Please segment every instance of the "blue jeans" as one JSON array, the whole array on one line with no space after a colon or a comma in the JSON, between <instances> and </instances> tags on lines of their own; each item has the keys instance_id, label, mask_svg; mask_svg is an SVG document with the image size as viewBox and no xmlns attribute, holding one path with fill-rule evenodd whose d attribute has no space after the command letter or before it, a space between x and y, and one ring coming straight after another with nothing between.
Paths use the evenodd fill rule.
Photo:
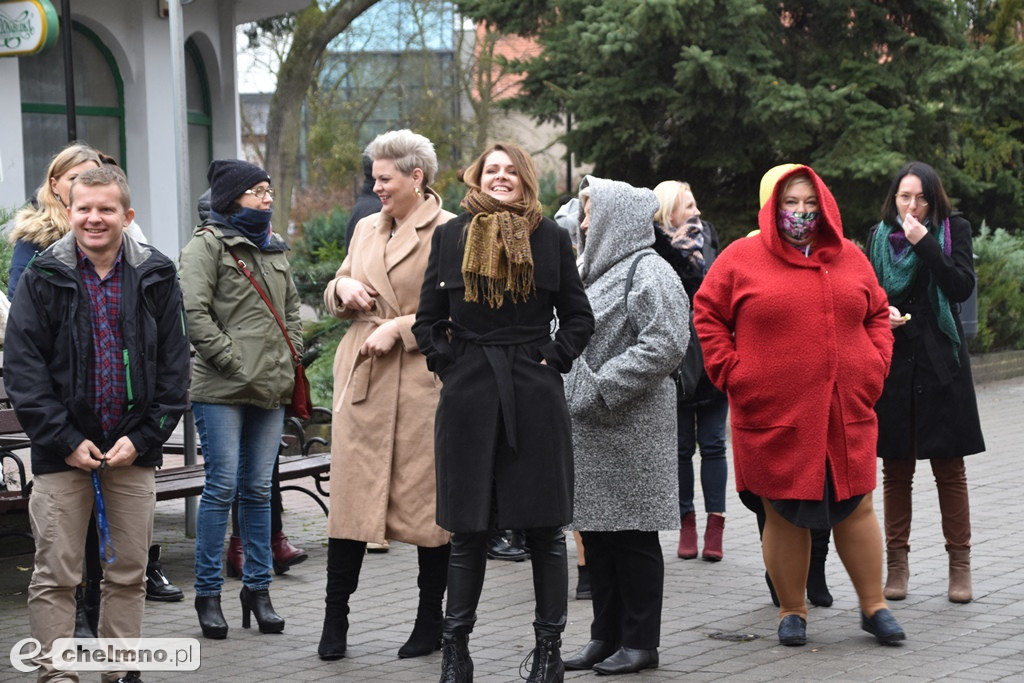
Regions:
<instances>
[{"instance_id":1,"label":"blue jeans","mask_svg":"<svg viewBox=\"0 0 1024 683\"><path fill-rule=\"evenodd\" d=\"M284 408L268 410L248 405L193 403L192 408L204 456L205 486L199 503L195 552L196 596L219 596L223 582L221 574L224 543L231 506L237 494L239 499L239 521L245 552L243 584L251 590L267 590L271 581L272 555L270 545L270 502L272 474L283 430Z\"/></svg>"},{"instance_id":2,"label":"blue jeans","mask_svg":"<svg viewBox=\"0 0 1024 683\"><path fill-rule=\"evenodd\" d=\"M725 491L728 475L725 428L728 410L728 401L724 396L719 399L697 405L680 404L677 409L678 429L678 456L679 504L681 517L694 512L694 473L692 461L698 442L700 447L701 467L700 473L705 512L725 513Z\"/></svg>"}]
</instances>

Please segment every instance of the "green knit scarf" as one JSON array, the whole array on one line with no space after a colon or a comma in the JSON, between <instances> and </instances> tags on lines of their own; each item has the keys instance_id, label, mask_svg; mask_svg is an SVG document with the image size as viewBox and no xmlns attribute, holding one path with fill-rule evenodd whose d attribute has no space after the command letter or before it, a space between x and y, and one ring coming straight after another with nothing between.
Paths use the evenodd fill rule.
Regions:
<instances>
[{"instance_id":1,"label":"green knit scarf","mask_svg":"<svg viewBox=\"0 0 1024 683\"><path fill-rule=\"evenodd\" d=\"M890 303L898 308L905 302L920 268L920 260L908 241L899 239L903 230L881 222L878 226L871 244L869 257L881 285L886 292ZM940 331L950 340L955 361L960 365L959 353L960 341L949 299L935 283L934 278L930 278L928 288L930 306L936 317ZM951 250L948 240L948 218L939 226L929 228L929 232L936 236L944 252L948 255ZM893 242L904 242L897 249ZM895 233L899 233L895 240L889 238Z\"/></svg>"}]
</instances>

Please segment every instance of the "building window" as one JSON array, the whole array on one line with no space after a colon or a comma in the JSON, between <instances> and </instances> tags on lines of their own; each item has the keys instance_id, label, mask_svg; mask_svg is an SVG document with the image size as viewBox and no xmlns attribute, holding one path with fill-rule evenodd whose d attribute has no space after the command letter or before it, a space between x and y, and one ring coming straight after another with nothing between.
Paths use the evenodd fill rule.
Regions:
<instances>
[{"instance_id":1,"label":"building window","mask_svg":"<svg viewBox=\"0 0 1024 683\"><path fill-rule=\"evenodd\" d=\"M186 101L188 132L189 176L191 203L194 224L198 224L198 213L196 207L198 197L208 188L207 171L213 155L211 102L209 82L200 50L191 38L185 43L185 63Z\"/></svg>"},{"instance_id":2,"label":"building window","mask_svg":"<svg viewBox=\"0 0 1024 683\"><path fill-rule=\"evenodd\" d=\"M113 56L95 33L77 22L73 22L73 56L77 138L114 157L124 167L126 154L123 80ZM26 195L33 195L44 178L50 159L68 143L63 53L57 46L41 54L19 57L19 68L22 110L23 141L25 157Z\"/></svg>"}]
</instances>

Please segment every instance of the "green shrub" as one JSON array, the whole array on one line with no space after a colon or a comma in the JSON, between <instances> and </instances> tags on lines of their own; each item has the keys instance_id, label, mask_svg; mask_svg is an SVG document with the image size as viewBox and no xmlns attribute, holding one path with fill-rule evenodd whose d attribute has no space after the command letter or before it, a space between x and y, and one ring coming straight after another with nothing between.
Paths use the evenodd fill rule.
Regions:
<instances>
[{"instance_id":1,"label":"green shrub","mask_svg":"<svg viewBox=\"0 0 1024 683\"><path fill-rule=\"evenodd\" d=\"M306 340L307 352L304 357L307 363L307 376L310 382L312 399L314 406L333 407L333 363L336 350L341 338L348 327L348 321L342 321L326 318L306 328L305 333L313 332L313 336Z\"/></svg>"},{"instance_id":2,"label":"green shrub","mask_svg":"<svg viewBox=\"0 0 1024 683\"><path fill-rule=\"evenodd\" d=\"M1007 350L1024 349L1024 235L1014 235L1000 228L993 231L983 222L978 236L973 243L978 284L978 334L970 343L970 350L976 353Z\"/></svg>"},{"instance_id":3,"label":"green shrub","mask_svg":"<svg viewBox=\"0 0 1024 683\"><path fill-rule=\"evenodd\" d=\"M297 288L302 302L320 311L322 307L322 294L327 284L333 277L345 256L345 235L349 212L343 209L335 208L329 214L314 216L305 223L303 229L303 237L295 242L289 258Z\"/></svg>"},{"instance_id":4,"label":"green shrub","mask_svg":"<svg viewBox=\"0 0 1024 683\"><path fill-rule=\"evenodd\" d=\"M3 234L0 234L0 288L5 294L8 290L8 279L13 248L7 238L6 229ZM0 226L5 226L12 221L15 213L13 210L0 207Z\"/></svg>"},{"instance_id":5,"label":"green shrub","mask_svg":"<svg viewBox=\"0 0 1024 683\"><path fill-rule=\"evenodd\" d=\"M314 322L305 322L303 328L304 346L303 363L306 367L314 405L328 407L332 405L333 382L332 369L335 349L348 325L348 321L341 321L325 315L322 301L323 291L346 256L344 241L349 212L336 207L328 214L311 217L303 226L303 237L294 243L289 259L301 301L319 313L319 319Z\"/></svg>"}]
</instances>

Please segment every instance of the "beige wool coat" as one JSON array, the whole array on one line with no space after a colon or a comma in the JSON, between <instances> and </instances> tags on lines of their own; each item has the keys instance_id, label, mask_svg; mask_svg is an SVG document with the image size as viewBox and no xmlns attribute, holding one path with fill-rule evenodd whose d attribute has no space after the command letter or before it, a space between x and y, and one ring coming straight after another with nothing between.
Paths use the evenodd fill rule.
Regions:
<instances>
[{"instance_id":1,"label":"beige wool coat","mask_svg":"<svg viewBox=\"0 0 1024 683\"><path fill-rule=\"evenodd\" d=\"M333 367L334 383L328 536L377 543L389 539L431 548L447 543L450 535L435 523L436 503L434 448L434 420L441 382L428 370L412 331L434 229L454 216L442 208L440 198L428 188L425 202L391 235L395 222L380 212L358 222L347 256L325 291L325 306L338 318L351 320L351 326L338 346ZM345 308L335 295L336 279L349 276L378 291L375 309L366 313ZM358 350L377 326L396 319L402 337L387 355L377 357L361 356Z\"/></svg>"}]
</instances>

